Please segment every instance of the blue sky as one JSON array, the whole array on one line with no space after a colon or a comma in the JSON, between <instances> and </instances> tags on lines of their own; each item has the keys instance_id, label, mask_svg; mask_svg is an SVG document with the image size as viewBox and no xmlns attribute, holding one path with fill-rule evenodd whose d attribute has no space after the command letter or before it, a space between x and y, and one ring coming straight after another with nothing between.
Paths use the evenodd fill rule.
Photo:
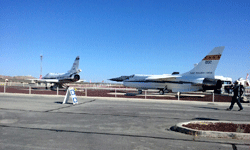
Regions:
<instances>
[{"instance_id":1,"label":"blue sky","mask_svg":"<svg viewBox=\"0 0 250 150\"><path fill-rule=\"evenodd\" d=\"M221 75L231 77L234 79L241 77L245 78L247 73L250 73L250 0L199 0L195 1L181 0L174 1L162 0L77 0L47 0L43 1L37 0L0 0L0 74L13 76L20 75L31 75L38 78L40 74L40 55L43 54L43 76L50 72L62 73L68 71L71 67L76 56L80 56L81 79L90 80L93 82L108 81L107 79L123 75L142 74L169 74L176 70L182 73L186 72L192 69L194 64L197 63L215 47L220 46L226 46L216 71L216 75Z\"/></svg>"}]
</instances>

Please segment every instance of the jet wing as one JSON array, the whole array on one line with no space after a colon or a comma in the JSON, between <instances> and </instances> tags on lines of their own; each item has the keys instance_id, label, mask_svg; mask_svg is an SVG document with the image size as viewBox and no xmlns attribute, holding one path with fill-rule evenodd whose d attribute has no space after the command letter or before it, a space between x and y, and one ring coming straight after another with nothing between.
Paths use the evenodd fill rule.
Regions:
<instances>
[{"instance_id":1,"label":"jet wing","mask_svg":"<svg viewBox=\"0 0 250 150\"><path fill-rule=\"evenodd\" d=\"M153 75L146 78L145 80L160 81L169 81L177 78L178 77L182 77L178 75L171 75L167 74L165 75Z\"/></svg>"}]
</instances>

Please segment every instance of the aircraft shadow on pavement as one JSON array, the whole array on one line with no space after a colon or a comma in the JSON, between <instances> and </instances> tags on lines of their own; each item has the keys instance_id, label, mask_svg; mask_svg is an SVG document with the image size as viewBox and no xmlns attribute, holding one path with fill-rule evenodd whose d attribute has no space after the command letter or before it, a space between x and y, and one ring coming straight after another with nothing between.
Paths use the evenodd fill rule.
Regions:
<instances>
[{"instance_id":1,"label":"aircraft shadow on pavement","mask_svg":"<svg viewBox=\"0 0 250 150\"><path fill-rule=\"evenodd\" d=\"M63 104L63 102L59 101L53 103L59 104ZM64 103L67 104L72 104L74 103L66 102L68 103Z\"/></svg>"},{"instance_id":2,"label":"aircraft shadow on pavement","mask_svg":"<svg viewBox=\"0 0 250 150\"><path fill-rule=\"evenodd\" d=\"M208 120L219 121L219 119L206 118L194 118L191 120Z\"/></svg>"},{"instance_id":3,"label":"aircraft shadow on pavement","mask_svg":"<svg viewBox=\"0 0 250 150\"><path fill-rule=\"evenodd\" d=\"M63 88L60 89L59 87L58 91L67 91L67 89ZM57 89L51 88L53 89L49 89L52 91L57 91Z\"/></svg>"},{"instance_id":4,"label":"aircraft shadow on pavement","mask_svg":"<svg viewBox=\"0 0 250 150\"><path fill-rule=\"evenodd\" d=\"M210 107L197 107L197 108L210 109L216 110L220 110L222 109Z\"/></svg>"},{"instance_id":5,"label":"aircraft shadow on pavement","mask_svg":"<svg viewBox=\"0 0 250 150\"><path fill-rule=\"evenodd\" d=\"M125 96L134 96L138 95L138 93L126 93Z\"/></svg>"}]
</instances>

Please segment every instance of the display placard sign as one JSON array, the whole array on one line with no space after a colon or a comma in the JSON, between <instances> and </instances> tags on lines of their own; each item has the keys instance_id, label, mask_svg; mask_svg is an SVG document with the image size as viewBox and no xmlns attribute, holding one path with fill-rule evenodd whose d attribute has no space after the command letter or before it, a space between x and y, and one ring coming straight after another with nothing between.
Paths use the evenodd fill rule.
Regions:
<instances>
[{"instance_id":1,"label":"display placard sign","mask_svg":"<svg viewBox=\"0 0 250 150\"><path fill-rule=\"evenodd\" d=\"M63 104L67 103L70 95L71 95L73 104L78 104L77 98L75 92L74 88L73 87L69 87L67 90L63 103Z\"/></svg>"}]
</instances>

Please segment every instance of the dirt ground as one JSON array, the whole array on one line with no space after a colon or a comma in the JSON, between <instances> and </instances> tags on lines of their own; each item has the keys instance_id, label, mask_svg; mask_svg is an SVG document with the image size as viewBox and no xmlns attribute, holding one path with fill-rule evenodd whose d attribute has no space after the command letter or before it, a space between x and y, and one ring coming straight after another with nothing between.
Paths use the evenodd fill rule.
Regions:
<instances>
[{"instance_id":1,"label":"dirt ground","mask_svg":"<svg viewBox=\"0 0 250 150\"><path fill-rule=\"evenodd\" d=\"M205 122L201 124L199 123L190 123L186 125L182 125L185 127L198 130L214 131L227 132L235 132L246 133L250 133L250 124L242 124L226 123L217 123Z\"/></svg>"}]
</instances>

